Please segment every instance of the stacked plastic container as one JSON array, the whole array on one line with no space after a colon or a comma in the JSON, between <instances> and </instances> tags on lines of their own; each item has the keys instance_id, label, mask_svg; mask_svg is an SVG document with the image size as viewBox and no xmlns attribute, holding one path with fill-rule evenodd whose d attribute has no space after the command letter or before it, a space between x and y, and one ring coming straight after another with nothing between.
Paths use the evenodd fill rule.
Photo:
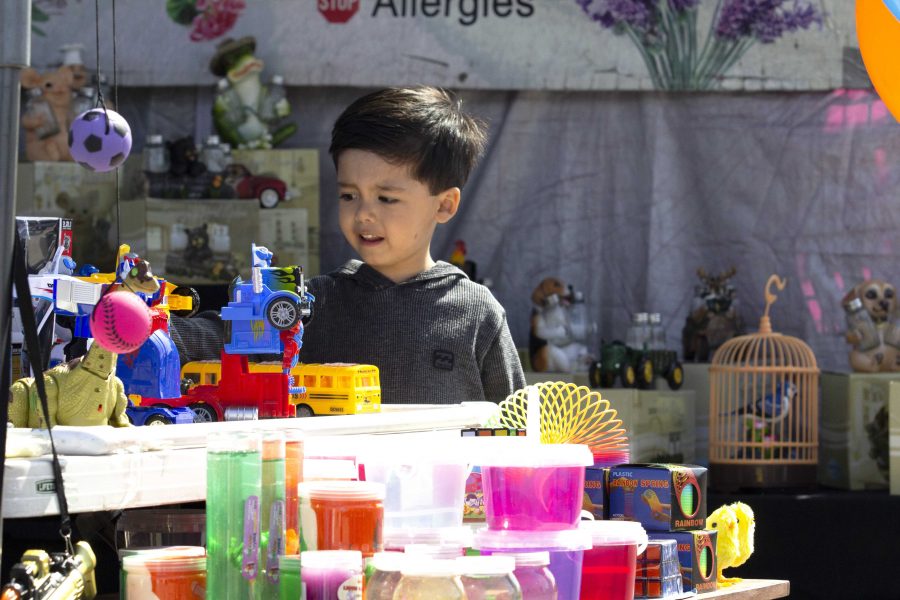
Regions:
<instances>
[{"instance_id":1,"label":"stacked plastic container","mask_svg":"<svg viewBox=\"0 0 900 600\"><path fill-rule=\"evenodd\" d=\"M408 441L374 440L359 449L357 457L361 474L367 481L381 483L385 488L383 541L385 550L403 552L410 546L428 545L428 554L436 558L451 558L463 555L464 549L471 546L471 530L462 525L465 484L469 470L466 458L458 450L458 439L452 439L445 443L412 446ZM439 547L440 552L435 555L433 547Z\"/></svg>"},{"instance_id":2,"label":"stacked plastic container","mask_svg":"<svg viewBox=\"0 0 900 600\"><path fill-rule=\"evenodd\" d=\"M586 466L593 464L593 458L588 446L564 444L538 444L524 438L470 439L479 456L476 460L481 467L487 528L476 532L473 546L483 554L549 552L549 569L556 581L559 600L578 600L581 582L581 570L584 550L591 549L590 533L579 529ZM523 598L530 598L523 588Z\"/></svg>"}]
</instances>

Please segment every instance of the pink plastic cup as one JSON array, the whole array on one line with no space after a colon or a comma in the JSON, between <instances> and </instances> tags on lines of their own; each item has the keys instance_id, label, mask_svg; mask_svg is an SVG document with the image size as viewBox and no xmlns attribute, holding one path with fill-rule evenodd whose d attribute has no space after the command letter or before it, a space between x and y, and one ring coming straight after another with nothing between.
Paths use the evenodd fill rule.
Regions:
<instances>
[{"instance_id":1,"label":"pink plastic cup","mask_svg":"<svg viewBox=\"0 0 900 600\"><path fill-rule=\"evenodd\" d=\"M631 600L634 596L634 589L636 570L636 557L647 547L647 533L639 523L623 521L582 521L580 529L590 532L592 548L584 552L582 564L581 591L580 600Z\"/></svg>"},{"instance_id":2,"label":"pink plastic cup","mask_svg":"<svg viewBox=\"0 0 900 600\"><path fill-rule=\"evenodd\" d=\"M593 464L593 458L588 447L583 445L522 443L520 438L512 438L493 445L495 451L480 458L486 520L489 529L541 531L576 529L580 517L584 488L585 466Z\"/></svg>"}]
</instances>

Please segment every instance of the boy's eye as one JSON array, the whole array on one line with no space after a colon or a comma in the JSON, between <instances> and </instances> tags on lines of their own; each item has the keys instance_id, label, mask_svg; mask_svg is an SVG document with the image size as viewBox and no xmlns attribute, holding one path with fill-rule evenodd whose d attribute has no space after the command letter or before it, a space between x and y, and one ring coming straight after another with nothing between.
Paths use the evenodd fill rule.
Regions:
<instances>
[{"instance_id":1,"label":"boy's eye","mask_svg":"<svg viewBox=\"0 0 900 600\"><path fill-rule=\"evenodd\" d=\"M350 193L342 193L339 195L339 199L343 201L351 201L354 199L354 195Z\"/></svg>"},{"instance_id":2,"label":"boy's eye","mask_svg":"<svg viewBox=\"0 0 900 600\"><path fill-rule=\"evenodd\" d=\"M383 196L379 196L379 201L383 203L390 204L396 203L398 200L394 198L391 198Z\"/></svg>"}]
</instances>

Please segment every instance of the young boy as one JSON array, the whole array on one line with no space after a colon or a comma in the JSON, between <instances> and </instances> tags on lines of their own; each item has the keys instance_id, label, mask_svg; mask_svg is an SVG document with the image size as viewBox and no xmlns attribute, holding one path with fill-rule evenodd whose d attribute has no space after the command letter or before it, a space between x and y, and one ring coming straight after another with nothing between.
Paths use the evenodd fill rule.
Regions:
<instances>
[{"instance_id":1,"label":"young boy","mask_svg":"<svg viewBox=\"0 0 900 600\"><path fill-rule=\"evenodd\" d=\"M339 220L342 233L359 256L333 272L310 280L308 286L315 299L312 318L305 330L299 359L304 362L351 362L373 364L380 368L383 403L445 403L481 400L499 401L524 385L524 374L501 307L486 288L469 280L463 272L448 263L431 259L430 243L437 224L448 222L457 212L462 188L484 149L485 135L482 125L461 110L461 103L439 88L421 87L406 89L388 88L362 97L349 106L335 122L329 151L337 169Z\"/></svg>"}]
</instances>

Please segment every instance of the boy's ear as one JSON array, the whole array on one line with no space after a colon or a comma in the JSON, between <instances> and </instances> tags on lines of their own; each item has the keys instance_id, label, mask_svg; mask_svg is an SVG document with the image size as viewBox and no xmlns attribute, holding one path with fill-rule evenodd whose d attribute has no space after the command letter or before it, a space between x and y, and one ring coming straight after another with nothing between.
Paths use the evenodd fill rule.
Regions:
<instances>
[{"instance_id":1,"label":"boy's ear","mask_svg":"<svg viewBox=\"0 0 900 600\"><path fill-rule=\"evenodd\" d=\"M457 212L460 200L461 193L460 188L456 187L446 189L438 195L439 199L439 204L436 216L438 223L445 223L451 219Z\"/></svg>"}]
</instances>

